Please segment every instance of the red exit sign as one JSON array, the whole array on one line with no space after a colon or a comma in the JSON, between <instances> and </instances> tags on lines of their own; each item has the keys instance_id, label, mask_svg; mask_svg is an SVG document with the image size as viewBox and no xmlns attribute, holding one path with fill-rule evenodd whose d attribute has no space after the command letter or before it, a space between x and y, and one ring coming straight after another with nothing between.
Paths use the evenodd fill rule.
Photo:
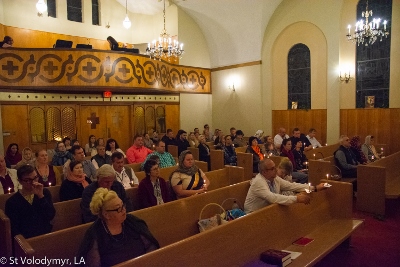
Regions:
<instances>
[{"instance_id":1,"label":"red exit sign","mask_svg":"<svg viewBox=\"0 0 400 267\"><path fill-rule=\"evenodd\" d=\"M103 92L103 97L106 98L111 98L112 96L112 92L108 91L104 91L106 92Z\"/></svg>"}]
</instances>

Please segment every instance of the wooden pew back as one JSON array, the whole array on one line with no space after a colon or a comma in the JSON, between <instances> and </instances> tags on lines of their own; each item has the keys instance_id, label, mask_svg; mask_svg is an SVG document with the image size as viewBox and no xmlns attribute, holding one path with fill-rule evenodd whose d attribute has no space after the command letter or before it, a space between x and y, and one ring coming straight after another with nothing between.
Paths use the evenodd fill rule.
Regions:
<instances>
[{"instance_id":1,"label":"wooden pew back","mask_svg":"<svg viewBox=\"0 0 400 267\"><path fill-rule=\"evenodd\" d=\"M168 145L168 151L173 157L177 157L179 156L178 153L178 147L174 145Z\"/></svg>"},{"instance_id":2,"label":"wooden pew back","mask_svg":"<svg viewBox=\"0 0 400 267\"><path fill-rule=\"evenodd\" d=\"M225 168L224 167L224 152L221 150L210 149L210 156L211 170L216 170Z\"/></svg>"},{"instance_id":3,"label":"wooden pew back","mask_svg":"<svg viewBox=\"0 0 400 267\"><path fill-rule=\"evenodd\" d=\"M244 175L245 179L251 179L253 176L253 158L252 154L248 153L237 152L237 166L242 167L244 170Z\"/></svg>"},{"instance_id":4,"label":"wooden pew back","mask_svg":"<svg viewBox=\"0 0 400 267\"><path fill-rule=\"evenodd\" d=\"M245 181L244 174L244 169L241 167L232 166L226 165L225 168L218 170L207 172L205 174L210 181L210 185L207 190L212 190L220 188Z\"/></svg>"},{"instance_id":5,"label":"wooden pew back","mask_svg":"<svg viewBox=\"0 0 400 267\"><path fill-rule=\"evenodd\" d=\"M236 147L235 149L236 153L240 153L238 152L242 153L245 153L247 149L247 146L242 146L244 147Z\"/></svg>"},{"instance_id":6,"label":"wooden pew back","mask_svg":"<svg viewBox=\"0 0 400 267\"><path fill-rule=\"evenodd\" d=\"M82 224L82 215L80 207L81 199L80 199L75 199L67 201L60 202L54 203L54 207L56 211L56 214L53 220L53 227L52 232L78 225Z\"/></svg>"},{"instance_id":7,"label":"wooden pew back","mask_svg":"<svg viewBox=\"0 0 400 267\"><path fill-rule=\"evenodd\" d=\"M192 153L195 160L199 160L199 149L197 148L192 147L188 147L188 150Z\"/></svg>"},{"instance_id":8,"label":"wooden pew back","mask_svg":"<svg viewBox=\"0 0 400 267\"><path fill-rule=\"evenodd\" d=\"M132 168L135 173L138 172L142 171L141 170L141 163L130 163L132 164L128 164L124 165L124 166Z\"/></svg>"},{"instance_id":9,"label":"wooden pew back","mask_svg":"<svg viewBox=\"0 0 400 267\"><path fill-rule=\"evenodd\" d=\"M10 219L7 217L2 209L0 209L0 257L8 257L12 256L12 245L11 232L11 228Z\"/></svg>"},{"instance_id":10,"label":"wooden pew back","mask_svg":"<svg viewBox=\"0 0 400 267\"><path fill-rule=\"evenodd\" d=\"M304 153L308 159L319 159L325 158L333 155L334 152L339 148L340 144L338 143L336 144L334 144L317 148L304 152ZM314 155L315 153L315 158L314 158L313 154Z\"/></svg>"},{"instance_id":11,"label":"wooden pew back","mask_svg":"<svg viewBox=\"0 0 400 267\"><path fill-rule=\"evenodd\" d=\"M201 209L207 204L213 202L221 204L225 199L233 197L238 199L243 204L249 187L248 181L234 185L218 189L199 195L167 203L162 205L136 211L132 212L133 215L145 220L148 225L150 230L162 246L173 243L198 233L197 223ZM19 235L15 237L15 252L16 256L29 256L53 258L67 258L72 259L76 254L85 232L92 223L88 223L48 234L26 239ZM64 245L60 249L60 244Z\"/></svg>"},{"instance_id":12,"label":"wooden pew back","mask_svg":"<svg viewBox=\"0 0 400 267\"><path fill-rule=\"evenodd\" d=\"M241 266L252 260L259 258L260 253L269 248L276 249L284 249L288 247L292 250L300 250L304 248L293 248L290 244L300 237L309 235L316 239L303 250L303 254L291 263L300 266L313 265L333 248L346 239L353 230L354 224L352 218L352 187L349 183L332 182L332 187L327 190L311 194L312 200L310 205L296 204L285 206L274 204L223 225L164 247L116 266L158 266L160 259L172 266L214 266L217 262L224 266ZM309 234L317 232L322 234Z\"/></svg>"}]
</instances>

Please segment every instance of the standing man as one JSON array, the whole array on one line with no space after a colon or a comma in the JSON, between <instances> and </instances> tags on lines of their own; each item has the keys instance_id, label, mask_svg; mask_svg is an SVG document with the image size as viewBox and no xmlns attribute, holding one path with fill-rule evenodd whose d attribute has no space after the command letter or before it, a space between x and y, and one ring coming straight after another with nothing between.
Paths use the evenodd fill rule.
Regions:
<instances>
[{"instance_id":1,"label":"standing man","mask_svg":"<svg viewBox=\"0 0 400 267\"><path fill-rule=\"evenodd\" d=\"M316 133L316 129L312 128L309 131L308 135L306 136L309 141L313 147L314 148L322 147L322 146L316 138L315 139Z\"/></svg>"},{"instance_id":2,"label":"standing man","mask_svg":"<svg viewBox=\"0 0 400 267\"><path fill-rule=\"evenodd\" d=\"M190 145L187 139L187 132L183 130L179 130L177 136L176 144L178 147L178 156L182 153L180 152L187 150L187 149Z\"/></svg>"},{"instance_id":3,"label":"standing man","mask_svg":"<svg viewBox=\"0 0 400 267\"><path fill-rule=\"evenodd\" d=\"M147 155L152 153L152 150L151 150L144 146L143 138L142 135L137 134L134 138L134 144L128 149L126 153L126 157L128 161L128 163L141 163L146 159Z\"/></svg>"},{"instance_id":4,"label":"standing man","mask_svg":"<svg viewBox=\"0 0 400 267\"><path fill-rule=\"evenodd\" d=\"M292 183L285 180L276 175L276 169L275 164L272 160L267 158L260 161L258 167L260 172L251 180L251 184L247 194L244 206L245 212L248 213L255 211L271 204L275 203L283 205L289 205L295 203L299 203L310 204L310 195L302 193L289 196L281 194L282 191L304 191L308 189L316 192L321 190L326 189L322 183L316 186L311 186L307 184L300 184L293 182Z\"/></svg>"},{"instance_id":5,"label":"standing man","mask_svg":"<svg viewBox=\"0 0 400 267\"><path fill-rule=\"evenodd\" d=\"M52 202L52 197L50 192L47 188L43 188L43 184L39 183L37 173L32 165L23 165L17 171L18 179L23 188L14 194L6 201L5 210L6 215L10 218L11 226L11 232L12 236L20 234L27 238L45 234L51 232L52 228L51 220L55 217L56 212Z\"/></svg>"},{"instance_id":6,"label":"standing man","mask_svg":"<svg viewBox=\"0 0 400 267\"><path fill-rule=\"evenodd\" d=\"M116 179L119 182L123 185L125 189L127 189L134 186L138 186L139 182L137 177L134 172L133 169L127 166L124 166L124 155L120 152L114 152L111 157L112 162L112 166L115 171Z\"/></svg>"},{"instance_id":7,"label":"standing man","mask_svg":"<svg viewBox=\"0 0 400 267\"><path fill-rule=\"evenodd\" d=\"M176 142L174 138L172 129L167 129L167 131L166 135L163 136L161 140L165 143L165 151L168 152L168 145L176 145Z\"/></svg>"},{"instance_id":8,"label":"standing man","mask_svg":"<svg viewBox=\"0 0 400 267\"><path fill-rule=\"evenodd\" d=\"M96 170L91 161L89 160L85 160L85 155L84 151L82 147L78 145L73 145L71 149L71 152L73 156L73 161L77 161L82 163L84 173L85 173L87 177L93 181L94 181L96 174ZM67 171L69 167L69 165L71 161L69 160L64 164L63 171L64 177L67 177Z\"/></svg>"},{"instance_id":9,"label":"standing man","mask_svg":"<svg viewBox=\"0 0 400 267\"><path fill-rule=\"evenodd\" d=\"M173 157L169 152L165 152L166 149L165 144L163 141L159 141L155 143L156 147L155 146L155 151L147 156L146 160L142 163L142 167L143 169L144 165L149 158L153 155L157 155L159 158L159 166L160 168L164 168L177 165Z\"/></svg>"},{"instance_id":10,"label":"standing man","mask_svg":"<svg viewBox=\"0 0 400 267\"><path fill-rule=\"evenodd\" d=\"M286 132L285 128L281 127L280 129L279 127L279 131L278 133L274 138L274 143L276 148L279 149L281 148L282 143L283 139L289 139L289 137L286 133Z\"/></svg>"},{"instance_id":11,"label":"standing man","mask_svg":"<svg viewBox=\"0 0 400 267\"><path fill-rule=\"evenodd\" d=\"M122 184L116 180L115 170L109 165L105 164L97 170L96 177L96 181L87 186L84 190L82 194L82 198L80 206L82 211L83 224L94 221L99 217L92 214L90 208L90 203L95 192L100 187L115 191L120 199L126 204L126 211L129 212L133 210L133 206L129 198L127 198L125 190Z\"/></svg>"}]
</instances>

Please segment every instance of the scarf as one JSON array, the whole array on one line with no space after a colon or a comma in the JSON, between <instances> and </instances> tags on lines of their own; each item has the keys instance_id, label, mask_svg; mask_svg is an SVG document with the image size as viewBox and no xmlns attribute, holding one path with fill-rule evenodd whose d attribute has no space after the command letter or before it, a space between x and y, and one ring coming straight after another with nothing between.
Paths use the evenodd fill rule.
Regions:
<instances>
[{"instance_id":1,"label":"scarf","mask_svg":"<svg viewBox=\"0 0 400 267\"><path fill-rule=\"evenodd\" d=\"M191 154L192 153L188 150L186 150L182 152L181 153L178 160L179 162L179 164L176 170L173 171L170 176L170 179L175 172L187 174L187 175L192 176L198 171L198 167L195 165L194 164L191 168L184 166L183 162L187 154Z\"/></svg>"},{"instance_id":2,"label":"scarf","mask_svg":"<svg viewBox=\"0 0 400 267\"><path fill-rule=\"evenodd\" d=\"M86 175L84 173L80 175L77 175L72 172L69 167L68 165L67 167L67 179L72 182L77 183L81 183L84 188L90 184L86 181Z\"/></svg>"},{"instance_id":3,"label":"scarf","mask_svg":"<svg viewBox=\"0 0 400 267\"><path fill-rule=\"evenodd\" d=\"M261 152L260 148L257 144L257 146L251 146L251 147L255 153L259 156L260 160L263 160L264 156Z\"/></svg>"}]
</instances>

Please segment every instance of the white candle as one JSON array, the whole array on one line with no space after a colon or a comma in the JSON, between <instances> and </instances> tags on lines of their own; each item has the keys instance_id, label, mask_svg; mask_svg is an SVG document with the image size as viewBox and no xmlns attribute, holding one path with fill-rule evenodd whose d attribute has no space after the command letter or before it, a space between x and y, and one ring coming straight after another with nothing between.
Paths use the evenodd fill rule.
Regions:
<instances>
[{"instance_id":1,"label":"white candle","mask_svg":"<svg viewBox=\"0 0 400 267\"><path fill-rule=\"evenodd\" d=\"M327 142L326 145L327 146L328 146Z\"/></svg>"},{"instance_id":2,"label":"white candle","mask_svg":"<svg viewBox=\"0 0 400 267\"><path fill-rule=\"evenodd\" d=\"M9 186L8 190L8 194L12 193L11 192L10 193L11 189Z\"/></svg>"},{"instance_id":3,"label":"white candle","mask_svg":"<svg viewBox=\"0 0 400 267\"><path fill-rule=\"evenodd\" d=\"M315 158L315 154L313 154L314 160Z\"/></svg>"},{"instance_id":4,"label":"white candle","mask_svg":"<svg viewBox=\"0 0 400 267\"><path fill-rule=\"evenodd\" d=\"M49 187L51 187L51 182L49 182Z\"/></svg>"},{"instance_id":5,"label":"white candle","mask_svg":"<svg viewBox=\"0 0 400 267\"><path fill-rule=\"evenodd\" d=\"M351 25L348 25L348 33L350 36L350 33Z\"/></svg>"},{"instance_id":6,"label":"white candle","mask_svg":"<svg viewBox=\"0 0 400 267\"><path fill-rule=\"evenodd\" d=\"M326 174L327 180L329 180L329 174Z\"/></svg>"},{"instance_id":7,"label":"white candle","mask_svg":"<svg viewBox=\"0 0 400 267\"><path fill-rule=\"evenodd\" d=\"M384 30L386 30L386 26L387 22L385 19L383 23L384 25Z\"/></svg>"}]
</instances>

